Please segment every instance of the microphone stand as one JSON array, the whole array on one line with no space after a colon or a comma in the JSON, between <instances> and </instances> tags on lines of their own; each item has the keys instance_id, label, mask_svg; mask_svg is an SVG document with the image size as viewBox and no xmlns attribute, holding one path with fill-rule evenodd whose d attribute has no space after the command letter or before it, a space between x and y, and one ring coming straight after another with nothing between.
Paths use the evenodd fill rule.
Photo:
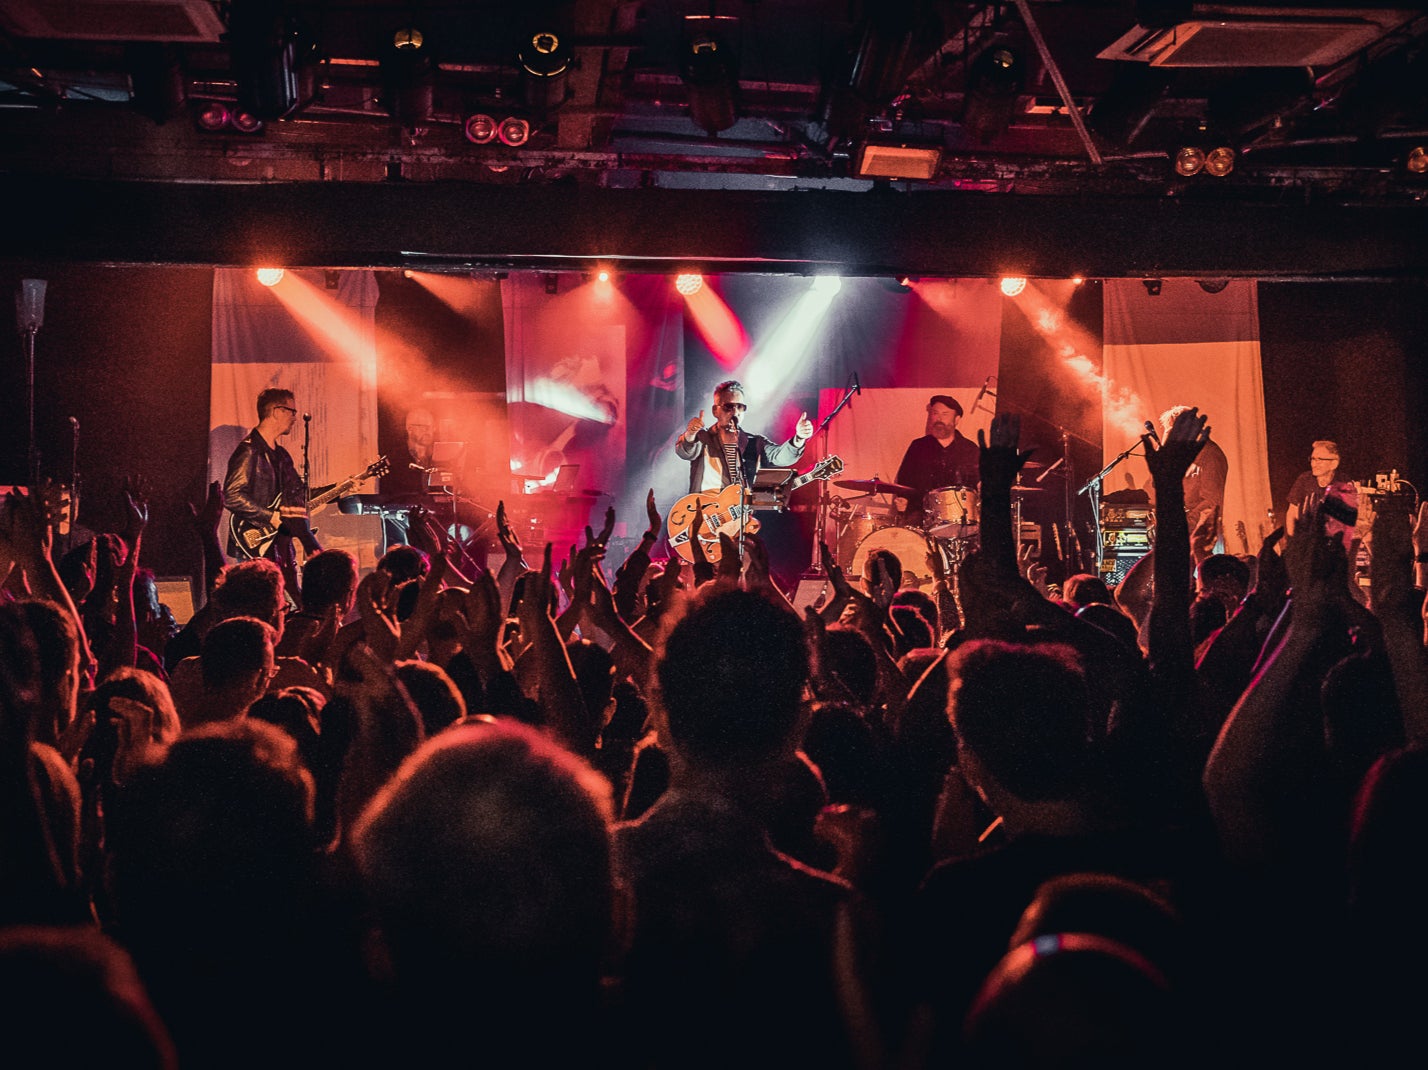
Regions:
<instances>
[{"instance_id":1,"label":"microphone stand","mask_svg":"<svg viewBox=\"0 0 1428 1070\"><path fill-rule=\"evenodd\" d=\"M1105 477L1119 464L1134 453L1137 447L1141 445L1140 439L1135 440L1076 492L1077 496L1087 493L1092 507L1096 547L1096 559L1098 563L1104 554L1104 540L1099 509L1100 505L1100 491ZM1068 478L1068 489L1071 482Z\"/></svg>"},{"instance_id":2,"label":"microphone stand","mask_svg":"<svg viewBox=\"0 0 1428 1070\"><path fill-rule=\"evenodd\" d=\"M741 565L744 560L746 523L747 513L751 510L752 493L745 483L743 460L739 440L740 427L738 417L734 416L730 421L735 434L735 451L734 476L739 488L739 503L737 552Z\"/></svg>"},{"instance_id":3,"label":"microphone stand","mask_svg":"<svg viewBox=\"0 0 1428 1070\"><path fill-rule=\"evenodd\" d=\"M831 495L824 480L824 485L820 487L818 506L815 515L815 536L813 540L811 564L804 576L808 578L821 578L825 573L825 564L823 560L822 549L826 533L827 513ZM828 440L828 429L833 420L860 390L859 384L845 388L844 396L820 423L814 435L823 434L822 457L826 459L829 455Z\"/></svg>"},{"instance_id":4,"label":"microphone stand","mask_svg":"<svg viewBox=\"0 0 1428 1070\"><path fill-rule=\"evenodd\" d=\"M70 416L70 420L72 431L70 475L70 489L69 528L66 534L64 543L66 552L73 548L74 533L79 505L80 489L80 478L78 465L79 425L77 418Z\"/></svg>"}]
</instances>

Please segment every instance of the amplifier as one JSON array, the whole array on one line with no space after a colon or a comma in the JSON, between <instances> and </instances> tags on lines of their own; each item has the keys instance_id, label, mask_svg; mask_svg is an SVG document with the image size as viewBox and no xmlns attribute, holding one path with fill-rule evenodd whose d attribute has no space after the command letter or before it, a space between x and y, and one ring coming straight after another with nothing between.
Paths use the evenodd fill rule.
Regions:
<instances>
[{"instance_id":1,"label":"amplifier","mask_svg":"<svg viewBox=\"0 0 1428 1070\"><path fill-rule=\"evenodd\" d=\"M1149 528L1153 522L1153 511L1149 505L1124 505L1103 503L1101 507L1101 522L1103 528Z\"/></svg>"}]
</instances>

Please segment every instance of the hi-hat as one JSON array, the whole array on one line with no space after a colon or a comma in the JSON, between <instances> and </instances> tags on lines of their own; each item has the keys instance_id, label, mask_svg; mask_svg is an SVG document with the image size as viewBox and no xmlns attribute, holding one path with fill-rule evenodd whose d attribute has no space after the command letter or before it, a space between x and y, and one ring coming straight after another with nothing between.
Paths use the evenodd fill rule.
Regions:
<instances>
[{"instance_id":1,"label":"hi-hat","mask_svg":"<svg viewBox=\"0 0 1428 1070\"><path fill-rule=\"evenodd\" d=\"M843 480L834 482L834 486L870 494L878 494L885 493L906 498L911 498L917 496L919 492L914 488L894 483L883 481L875 478L870 480Z\"/></svg>"}]
</instances>

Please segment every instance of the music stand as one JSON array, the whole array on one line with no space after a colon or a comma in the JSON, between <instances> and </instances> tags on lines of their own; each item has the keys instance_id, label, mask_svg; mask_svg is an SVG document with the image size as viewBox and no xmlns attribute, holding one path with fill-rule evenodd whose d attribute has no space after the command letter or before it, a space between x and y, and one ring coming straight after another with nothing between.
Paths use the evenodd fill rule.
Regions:
<instances>
[{"instance_id":1,"label":"music stand","mask_svg":"<svg viewBox=\"0 0 1428 1070\"><path fill-rule=\"evenodd\" d=\"M761 468L755 475L751 489L750 504L751 509L773 509L784 511L786 504L780 488L796 475L796 468Z\"/></svg>"}]
</instances>

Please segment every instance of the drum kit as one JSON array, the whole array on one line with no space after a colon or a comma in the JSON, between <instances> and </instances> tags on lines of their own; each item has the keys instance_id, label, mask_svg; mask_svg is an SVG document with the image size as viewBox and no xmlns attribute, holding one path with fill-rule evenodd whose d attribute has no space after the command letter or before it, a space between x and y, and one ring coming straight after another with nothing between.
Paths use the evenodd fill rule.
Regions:
<instances>
[{"instance_id":1,"label":"drum kit","mask_svg":"<svg viewBox=\"0 0 1428 1070\"><path fill-rule=\"evenodd\" d=\"M915 522L915 509L899 509L897 498L912 503L918 499L917 489L875 478L833 481L834 487L855 492L852 497L833 496L829 512L837 525L837 558L852 578L860 575L870 554L878 550L889 550L903 566L903 586L921 589L935 582L927 559L933 554L939 554L944 571L954 575L957 567L978 544L981 522L979 489L971 486L950 486L935 488L921 496L921 522ZM1021 532L1022 495L1042 491L1043 487L1018 483L1013 488L1013 531ZM1030 461L1022 471L1034 471L1043 467Z\"/></svg>"}]
</instances>

